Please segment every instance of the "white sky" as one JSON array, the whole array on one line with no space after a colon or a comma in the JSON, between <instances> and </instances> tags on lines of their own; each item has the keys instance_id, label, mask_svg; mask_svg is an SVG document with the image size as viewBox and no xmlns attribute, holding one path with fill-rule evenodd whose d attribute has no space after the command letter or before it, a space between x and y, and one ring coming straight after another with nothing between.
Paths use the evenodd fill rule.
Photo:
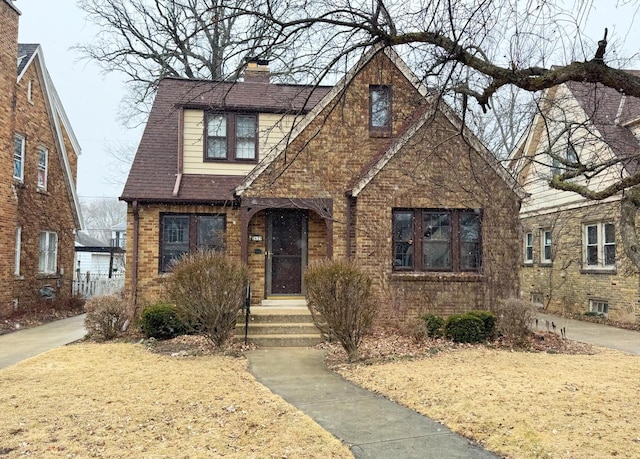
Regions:
<instances>
[{"instance_id":1,"label":"white sky","mask_svg":"<svg viewBox=\"0 0 640 459\"><path fill-rule=\"evenodd\" d=\"M121 194L126 175L114 173L113 160L108 154L109 150L124 145L135 151L143 129L126 130L118 120L118 108L124 92L124 84L120 76L114 74L102 75L94 63L79 60L79 52L69 49L74 45L91 41L97 32L94 25L84 20L84 13L76 5L76 0L16 0L16 5L21 11L19 37L20 43L38 43L42 45L46 64L82 149L82 154L79 159L77 190L80 198L99 197L116 197ZM605 26L609 28L609 40L612 46L607 50L612 52L615 44L624 44L624 52L618 51L617 56L638 53L640 46L640 18L636 21L638 2L634 0L593 0L594 5L586 31L594 41L600 40ZM616 5L626 5L622 11ZM636 60L632 67L640 68ZM627 68L631 68L630 64L622 65ZM115 178L121 183L113 183Z\"/></svg>"},{"instance_id":2,"label":"white sky","mask_svg":"<svg viewBox=\"0 0 640 459\"><path fill-rule=\"evenodd\" d=\"M114 175L113 160L107 153L109 146L116 147L124 144L135 150L140 139L142 129L126 130L117 119L118 108L124 92L124 84L118 74L103 75L94 63L79 60L79 52L69 49L74 45L91 41L96 32L95 27L84 19L84 12L77 8L75 0L17 0L15 4L21 12L19 27L19 43L38 43L42 46L45 62L82 150L79 160L77 190L80 198L93 197L118 197L121 193L126 177ZM120 184L114 184L113 180L120 180Z\"/></svg>"}]
</instances>

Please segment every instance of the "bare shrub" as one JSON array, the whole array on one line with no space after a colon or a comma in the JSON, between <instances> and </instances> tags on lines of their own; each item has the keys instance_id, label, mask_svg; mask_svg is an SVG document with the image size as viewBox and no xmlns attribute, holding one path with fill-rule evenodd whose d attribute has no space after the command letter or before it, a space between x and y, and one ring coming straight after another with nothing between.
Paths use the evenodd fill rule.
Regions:
<instances>
[{"instance_id":1,"label":"bare shrub","mask_svg":"<svg viewBox=\"0 0 640 459\"><path fill-rule=\"evenodd\" d=\"M235 326L238 312L244 303L249 276L247 267L239 261L228 258L223 254L215 251L201 251L185 255L172 266L172 273L167 282L167 293L183 323L192 331L203 335L218 347L223 347Z\"/></svg>"},{"instance_id":2,"label":"bare shrub","mask_svg":"<svg viewBox=\"0 0 640 459\"><path fill-rule=\"evenodd\" d=\"M102 341L111 340L121 335L127 324L127 301L120 296L114 295L104 295L90 298L85 304L86 315L84 325L90 337L94 339Z\"/></svg>"},{"instance_id":3,"label":"bare shrub","mask_svg":"<svg viewBox=\"0 0 640 459\"><path fill-rule=\"evenodd\" d=\"M372 300L371 279L354 262L338 260L325 260L316 263L309 267L304 275L307 291L307 298L314 322L326 336L334 336L341 344L347 353L350 361L356 360L358 356L358 348L366 332L371 328L377 309L377 303Z\"/></svg>"},{"instance_id":4,"label":"bare shrub","mask_svg":"<svg viewBox=\"0 0 640 459\"><path fill-rule=\"evenodd\" d=\"M532 327L536 317L537 311L535 306L532 302L514 298L511 298L499 301L495 308L494 312L497 318L497 332L501 335L517 339L524 339L529 336Z\"/></svg>"}]
</instances>

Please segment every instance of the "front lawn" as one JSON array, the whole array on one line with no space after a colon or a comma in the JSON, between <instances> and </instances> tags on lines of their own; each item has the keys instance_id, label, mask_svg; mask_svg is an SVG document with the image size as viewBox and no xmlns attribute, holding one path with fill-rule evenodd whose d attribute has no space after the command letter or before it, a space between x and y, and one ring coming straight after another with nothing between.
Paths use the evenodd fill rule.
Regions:
<instances>
[{"instance_id":1,"label":"front lawn","mask_svg":"<svg viewBox=\"0 0 640 459\"><path fill-rule=\"evenodd\" d=\"M177 458L353 458L348 448L306 416L256 382L248 372L245 359L209 355L198 357L173 357L151 353L141 345L122 344L80 344L54 350L0 371L0 456L9 458L29 455L34 457Z\"/></svg>"}]
</instances>

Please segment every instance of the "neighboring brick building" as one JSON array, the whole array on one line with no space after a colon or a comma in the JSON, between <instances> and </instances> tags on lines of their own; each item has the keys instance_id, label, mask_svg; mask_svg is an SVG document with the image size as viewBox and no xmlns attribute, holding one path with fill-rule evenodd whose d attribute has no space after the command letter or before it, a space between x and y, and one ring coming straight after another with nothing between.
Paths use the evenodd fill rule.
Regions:
<instances>
[{"instance_id":1,"label":"neighboring brick building","mask_svg":"<svg viewBox=\"0 0 640 459\"><path fill-rule=\"evenodd\" d=\"M519 236L518 229L519 187L445 104L427 91L392 50L371 50L334 88L274 85L246 74L244 82L226 83L163 79L121 199L128 201L127 288L137 298L161 295L160 283L171 259L198 246L218 246L221 240L211 234L223 235L226 252L249 263L254 304L270 298L304 298L303 272L308 263L325 258L355 258L372 275L385 320L401 320L417 310L448 313L482 307L518 293ZM249 71L267 74L267 67L254 64Z\"/></svg>"},{"instance_id":2,"label":"neighboring brick building","mask_svg":"<svg viewBox=\"0 0 640 459\"><path fill-rule=\"evenodd\" d=\"M0 317L42 305L44 296L68 297L71 293L71 281L73 277L74 231L82 225L75 186L79 148L43 60L42 50L39 45L17 45L19 12L10 0L0 0L0 150L5 166L0 173L0 199L1 213L0 230L4 243L0 247L0 280L3 286L0 290Z\"/></svg>"},{"instance_id":3,"label":"neighboring brick building","mask_svg":"<svg viewBox=\"0 0 640 459\"><path fill-rule=\"evenodd\" d=\"M620 234L620 193L603 201L590 201L575 193L553 190L547 183L554 175L571 169L571 164L609 161L611 166L592 176L589 183L592 189L601 190L623 177L638 171L637 153L640 147L640 99L623 96L616 91L596 84L582 84L571 82L546 91L541 100L542 111L534 120L528 134L512 157L511 168L518 173L518 180L530 196L524 200L520 213L523 230L521 278L522 296L551 311L570 313L598 312L614 320L634 323L640 319L640 278L637 268L625 255ZM583 177L571 179L580 184L587 184Z\"/></svg>"}]
</instances>

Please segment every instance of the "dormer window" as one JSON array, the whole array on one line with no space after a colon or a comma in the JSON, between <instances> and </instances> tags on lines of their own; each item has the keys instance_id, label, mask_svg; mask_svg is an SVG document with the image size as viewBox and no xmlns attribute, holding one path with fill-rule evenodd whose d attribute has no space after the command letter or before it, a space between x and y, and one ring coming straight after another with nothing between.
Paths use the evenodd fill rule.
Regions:
<instances>
[{"instance_id":1,"label":"dormer window","mask_svg":"<svg viewBox=\"0 0 640 459\"><path fill-rule=\"evenodd\" d=\"M391 87L384 85L372 85L369 87L370 91L370 100L369 127L373 130L391 130Z\"/></svg>"},{"instance_id":2,"label":"dormer window","mask_svg":"<svg viewBox=\"0 0 640 459\"><path fill-rule=\"evenodd\" d=\"M206 140L204 156L205 161L257 161L257 116L253 114L227 113L207 113L205 127Z\"/></svg>"}]
</instances>

